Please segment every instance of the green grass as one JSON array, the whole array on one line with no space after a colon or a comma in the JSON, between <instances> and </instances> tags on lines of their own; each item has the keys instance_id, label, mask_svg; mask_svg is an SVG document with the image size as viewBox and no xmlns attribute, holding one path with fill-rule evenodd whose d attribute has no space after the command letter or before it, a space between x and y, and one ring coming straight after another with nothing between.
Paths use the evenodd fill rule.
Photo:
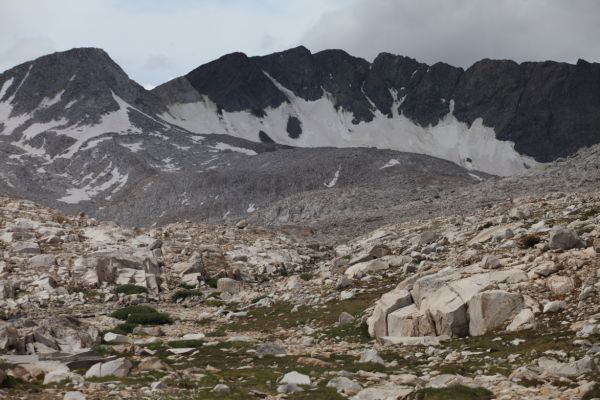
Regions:
<instances>
[{"instance_id":1,"label":"green grass","mask_svg":"<svg viewBox=\"0 0 600 400\"><path fill-rule=\"evenodd\" d=\"M470 388L466 386L459 385L446 388L429 388L421 389L413 393L409 397L409 399L414 400L489 400L494 398L493 393L484 388Z\"/></svg>"},{"instance_id":2,"label":"green grass","mask_svg":"<svg viewBox=\"0 0 600 400\"><path fill-rule=\"evenodd\" d=\"M136 306L132 306L126 307L115 311L110 315L114 318L119 319L124 321L127 320L130 315L134 314L138 314L157 313L157 310L149 306L138 305Z\"/></svg>"},{"instance_id":3,"label":"green grass","mask_svg":"<svg viewBox=\"0 0 600 400\"><path fill-rule=\"evenodd\" d=\"M145 287L137 285L131 284L127 284L125 285L121 285L116 287L115 292L117 294L122 294L129 295L146 293L148 291Z\"/></svg>"},{"instance_id":4,"label":"green grass","mask_svg":"<svg viewBox=\"0 0 600 400\"><path fill-rule=\"evenodd\" d=\"M324 330L323 333L326 338L333 340L340 340L350 342L369 343L372 339L368 332L368 325L364 322L359 325L354 324L350 324L342 326L337 326L330 328Z\"/></svg>"}]
</instances>

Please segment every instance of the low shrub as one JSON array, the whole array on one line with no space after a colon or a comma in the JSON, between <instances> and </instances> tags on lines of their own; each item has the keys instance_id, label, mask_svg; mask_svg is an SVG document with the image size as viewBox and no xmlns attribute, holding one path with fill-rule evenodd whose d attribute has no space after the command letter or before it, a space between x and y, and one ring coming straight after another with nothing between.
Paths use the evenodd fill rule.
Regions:
<instances>
[{"instance_id":1,"label":"low shrub","mask_svg":"<svg viewBox=\"0 0 600 400\"><path fill-rule=\"evenodd\" d=\"M127 322L123 323L118 325L113 329L112 328L111 332L118 334L126 335L132 333L134 329L139 325Z\"/></svg>"},{"instance_id":2,"label":"low shrub","mask_svg":"<svg viewBox=\"0 0 600 400\"><path fill-rule=\"evenodd\" d=\"M157 313L157 310L149 306L137 305L135 306L129 306L115 311L110 315L113 317L124 321L127 320L130 315L136 314L140 314Z\"/></svg>"},{"instance_id":3,"label":"low shrub","mask_svg":"<svg viewBox=\"0 0 600 400\"><path fill-rule=\"evenodd\" d=\"M303 280L305 281L309 281L314 278L312 273L304 272L306 273L302 273L298 276Z\"/></svg>"},{"instance_id":4,"label":"low shrub","mask_svg":"<svg viewBox=\"0 0 600 400\"><path fill-rule=\"evenodd\" d=\"M461 385L444 388L427 388L418 390L410 395L408 399L415 400L491 400L494 396L492 392L484 388L473 388Z\"/></svg>"},{"instance_id":5,"label":"low shrub","mask_svg":"<svg viewBox=\"0 0 600 400\"><path fill-rule=\"evenodd\" d=\"M173 323L172 317L165 313L151 312L149 313L140 313L130 314L127 319L127 323L133 324L144 325L164 325Z\"/></svg>"},{"instance_id":6,"label":"low shrub","mask_svg":"<svg viewBox=\"0 0 600 400\"><path fill-rule=\"evenodd\" d=\"M201 340L175 340L177 341L172 341L168 342L168 345L172 348L195 348L202 347L205 343Z\"/></svg>"},{"instance_id":7,"label":"low shrub","mask_svg":"<svg viewBox=\"0 0 600 400\"><path fill-rule=\"evenodd\" d=\"M122 294L129 295L145 293L148 292L146 288L142 286L131 284L124 284L126 285L121 285L116 287L115 292L117 294Z\"/></svg>"}]
</instances>

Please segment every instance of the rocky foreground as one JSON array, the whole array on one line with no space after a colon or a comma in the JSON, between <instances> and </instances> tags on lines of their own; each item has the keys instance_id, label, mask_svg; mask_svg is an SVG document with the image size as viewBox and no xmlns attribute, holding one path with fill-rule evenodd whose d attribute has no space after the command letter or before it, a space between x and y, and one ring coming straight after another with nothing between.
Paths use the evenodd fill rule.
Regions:
<instances>
[{"instance_id":1,"label":"rocky foreground","mask_svg":"<svg viewBox=\"0 0 600 400\"><path fill-rule=\"evenodd\" d=\"M502 202L464 216L412 221L384 227L336 247L327 245L315 231L295 226L260 228L243 222L234 227L180 223L146 231L124 228L81 216L69 217L26 201L0 199L0 398L15 399L253 399L585 399L600 398L600 257L600 194L555 194Z\"/></svg>"}]
</instances>

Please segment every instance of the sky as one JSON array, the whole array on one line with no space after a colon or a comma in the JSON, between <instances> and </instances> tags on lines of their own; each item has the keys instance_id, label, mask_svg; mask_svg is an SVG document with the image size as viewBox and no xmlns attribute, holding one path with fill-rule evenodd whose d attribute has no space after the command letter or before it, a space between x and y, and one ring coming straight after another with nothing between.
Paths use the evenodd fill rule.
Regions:
<instances>
[{"instance_id":1,"label":"sky","mask_svg":"<svg viewBox=\"0 0 600 400\"><path fill-rule=\"evenodd\" d=\"M188 72L198 66L231 52L242 51L249 55L263 55L304 44L313 52L329 48L339 48L371 61L379 52L402 54L430 64L441 61L466 68L481 58L510 59L525 61L557 60L574 63L580 58L600 63L600 0L0 0L0 71L48 53L79 47L101 47L134 79L148 88Z\"/></svg>"}]
</instances>

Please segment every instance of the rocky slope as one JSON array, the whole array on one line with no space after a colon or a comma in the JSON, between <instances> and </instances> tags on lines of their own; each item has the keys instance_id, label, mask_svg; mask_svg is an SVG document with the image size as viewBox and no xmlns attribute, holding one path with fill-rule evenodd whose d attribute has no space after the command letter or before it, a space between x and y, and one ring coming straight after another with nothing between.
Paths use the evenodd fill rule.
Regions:
<instances>
[{"instance_id":1,"label":"rocky slope","mask_svg":"<svg viewBox=\"0 0 600 400\"><path fill-rule=\"evenodd\" d=\"M598 397L597 381L600 346L599 194L560 193L516 198L508 202L474 210L463 216L423 218L385 226L334 247L323 245L316 231L292 225L268 228L241 223L236 226L200 225L180 223L149 230L129 229L83 217L71 217L26 201L1 199L0 243L3 259L0 263L0 359L0 388L4 397L40 399L128 397L135 398L242 398L341 399L420 398L577 399Z\"/></svg>"}]
</instances>

